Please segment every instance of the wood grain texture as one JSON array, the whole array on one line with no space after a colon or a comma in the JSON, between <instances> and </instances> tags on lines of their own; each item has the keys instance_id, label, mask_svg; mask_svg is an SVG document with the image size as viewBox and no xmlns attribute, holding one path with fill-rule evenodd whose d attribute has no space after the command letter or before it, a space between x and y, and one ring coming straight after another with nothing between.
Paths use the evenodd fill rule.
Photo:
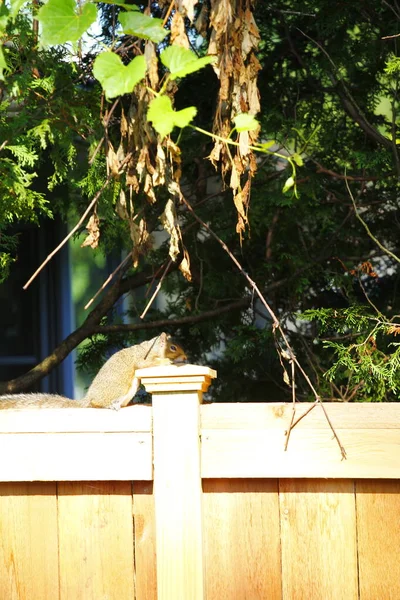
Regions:
<instances>
[{"instance_id":1,"label":"wood grain texture","mask_svg":"<svg viewBox=\"0 0 400 600\"><path fill-rule=\"evenodd\" d=\"M133 501L134 535L135 541L134 545L135 557L135 576L136 600L156 600L157 596L156 551L154 506L153 487L152 482L133 482Z\"/></svg>"},{"instance_id":2,"label":"wood grain texture","mask_svg":"<svg viewBox=\"0 0 400 600\"><path fill-rule=\"evenodd\" d=\"M289 425L292 414L292 403L217 403L201 405L201 429L237 429L242 430L271 429L286 430ZM334 426L340 429L400 429L400 403L323 403ZM320 406L316 406L311 412L296 425L296 429L327 429L327 421ZM300 416L311 407L309 403L296 403L296 418Z\"/></svg>"},{"instance_id":3,"label":"wood grain texture","mask_svg":"<svg viewBox=\"0 0 400 600\"><path fill-rule=\"evenodd\" d=\"M199 393L177 393L173 395L153 394L154 458L154 492L156 525L157 573L158 600L201 600L204 596L204 572L202 534L202 497L200 469L199 412Z\"/></svg>"},{"instance_id":4,"label":"wood grain texture","mask_svg":"<svg viewBox=\"0 0 400 600\"><path fill-rule=\"evenodd\" d=\"M309 477L344 478L400 478L400 429L335 429L347 453L347 460L343 460L338 446L327 424L324 429L294 429L291 433L287 451L285 451L285 439L284 430L270 429L239 430L229 429L202 429L202 477L207 478L229 477L233 478L240 477L305 478Z\"/></svg>"},{"instance_id":5,"label":"wood grain texture","mask_svg":"<svg viewBox=\"0 0 400 600\"><path fill-rule=\"evenodd\" d=\"M61 481L104 480L152 480L152 438L150 433L131 433L127 432L113 433L94 432L82 433L38 433L0 434L0 445L3 456L13 456L13 461L0 461L0 481Z\"/></svg>"},{"instance_id":6,"label":"wood grain texture","mask_svg":"<svg viewBox=\"0 0 400 600\"><path fill-rule=\"evenodd\" d=\"M360 600L399 600L400 594L400 481L357 481L356 486L357 528L358 534L359 574L360 582Z\"/></svg>"},{"instance_id":7,"label":"wood grain texture","mask_svg":"<svg viewBox=\"0 0 400 600\"><path fill-rule=\"evenodd\" d=\"M2 410L0 414L0 433L38 433L105 432L151 432L152 411L151 406L135 405L126 407L118 411L114 410L89 409L44 409Z\"/></svg>"},{"instance_id":8,"label":"wood grain texture","mask_svg":"<svg viewBox=\"0 0 400 600\"><path fill-rule=\"evenodd\" d=\"M277 482L273 480L208 480L203 483L204 528L206 565L206 600L281 600L281 571L278 488Z\"/></svg>"},{"instance_id":9,"label":"wood grain texture","mask_svg":"<svg viewBox=\"0 0 400 600\"><path fill-rule=\"evenodd\" d=\"M57 537L57 516L56 485L52 483L0 483L0 596L2 600L46 600L59 598L58 542Z\"/></svg>"},{"instance_id":10,"label":"wood grain texture","mask_svg":"<svg viewBox=\"0 0 400 600\"><path fill-rule=\"evenodd\" d=\"M134 575L132 497L131 483L127 482L65 482L58 484L58 514L60 577L60 597L64 600L132 600L134 596Z\"/></svg>"},{"instance_id":11,"label":"wood grain texture","mask_svg":"<svg viewBox=\"0 0 400 600\"><path fill-rule=\"evenodd\" d=\"M283 600L353 600L358 599L357 572L356 525L354 483L350 481L296 480L281 480L279 484L281 524Z\"/></svg>"}]
</instances>

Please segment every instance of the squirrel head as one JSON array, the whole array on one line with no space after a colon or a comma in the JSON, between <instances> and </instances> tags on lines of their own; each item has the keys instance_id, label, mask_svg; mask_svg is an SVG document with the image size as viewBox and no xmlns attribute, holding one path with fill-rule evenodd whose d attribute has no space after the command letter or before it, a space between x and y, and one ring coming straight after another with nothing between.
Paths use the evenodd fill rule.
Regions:
<instances>
[{"instance_id":1,"label":"squirrel head","mask_svg":"<svg viewBox=\"0 0 400 600\"><path fill-rule=\"evenodd\" d=\"M182 362L187 360L187 356L185 352L181 346L175 342L169 334L163 332L158 336L151 341L153 342L148 352L148 356L156 353L160 357L169 359L173 362Z\"/></svg>"}]
</instances>

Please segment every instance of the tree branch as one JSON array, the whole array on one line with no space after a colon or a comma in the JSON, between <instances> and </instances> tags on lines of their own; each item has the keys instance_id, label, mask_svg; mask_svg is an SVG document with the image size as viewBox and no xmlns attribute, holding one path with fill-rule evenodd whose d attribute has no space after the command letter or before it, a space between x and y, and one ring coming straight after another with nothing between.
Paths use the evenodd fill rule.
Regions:
<instances>
[{"instance_id":1,"label":"tree branch","mask_svg":"<svg viewBox=\"0 0 400 600\"><path fill-rule=\"evenodd\" d=\"M12 380L4 382L0 382L0 394L11 393L17 393L28 389L39 381L60 364L68 355L73 350L84 340L92 335L96 327L98 327L101 320L112 308L117 300L123 295L129 291L143 286L154 280L153 269L151 273L149 271L135 274L124 279L119 279L109 288L107 292L101 300L90 312L82 325L64 339L53 351L50 355L29 371L23 375ZM177 265L173 264L168 268L168 273L176 269Z\"/></svg>"}]
</instances>

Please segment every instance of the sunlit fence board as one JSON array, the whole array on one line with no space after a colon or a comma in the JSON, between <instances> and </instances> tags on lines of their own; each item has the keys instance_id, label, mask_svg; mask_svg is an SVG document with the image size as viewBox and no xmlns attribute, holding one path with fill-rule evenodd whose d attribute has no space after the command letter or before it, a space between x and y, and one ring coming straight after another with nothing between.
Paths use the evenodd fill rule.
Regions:
<instances>
[{"instance_id":1,"label":"sunlit fence board","mask_svg":"<svg viewBox=\"0 0 400 600\"><path fill-rule=\"evenodd\" d=\"M304 478L310 477L345 478L400 478L400 404L326 404L326 409L337 434L346 451L347 460L342 460L340 450L321 408L317 406L291 430L288 446L285 451L286 433L289 428L292 411L291 405L273 404L245 404L229 405L216 404L201 406L202 426L202 476L206 478L226 477L231 478L243 477ZM310 405L296 405L297 417L305 412Z\"/></svg>"},{"instance_id":2,"label":"sunlit fence board","mask_svg":"<svg viewBox=\"0 0 400 600\"><path fill-rule=\"evenodd\" d=\"M285 443L293 406L280 404L198 405L197 392L180 389L171 402L164 388L173 384L163 382L154 409L159 411L153 432L153 410L150 406L133 406L120 411L76 410L42 411L0 411L0 600L92 599L145 600L191 598L186 592L177 597L170 566L182 574L179 590L195 589L187 574L203 575L192 600L387 600L400 599L400 404L325 404L329 417L348 454L344 461L320 406L315 408L292 430L286 452ZM192 551L191 529L196 532L196 551ZM295 407L299 417L310 405L299 405ZM159 473L161 478L156 497L152 494ZM154 435L159 439L153 467Z\"/></svg>"},{"instance_id":3,"label":"sunlit fence board","mask_svg":"<svg viewBox=\"0 0 400 600\"><path fill-rule=\"evenodd\" d=\"M127 480L152 480L152 441L151 408L147 406L135 406L121 411L88 409L30 410L4 410L0 412L0 447L2 456L7 456L8 460L2 462L0 466L0 481L40 481Z\"/></svg>"}]
</instances>

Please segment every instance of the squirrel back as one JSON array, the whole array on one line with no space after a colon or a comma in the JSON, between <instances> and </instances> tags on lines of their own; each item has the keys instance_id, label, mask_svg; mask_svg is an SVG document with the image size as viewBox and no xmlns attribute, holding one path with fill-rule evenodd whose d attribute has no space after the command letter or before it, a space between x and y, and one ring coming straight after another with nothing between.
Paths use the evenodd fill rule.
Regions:
<instances>
[{"instance_id":1,"label":"squirrel back","mask_svg":"<svg viewBox=\"0 0 400 600\"><path fill-rule=\"evenodd\" d=\"M175 362L181 362L187 359L184 350L165 333L161 333L160 335L137 345L123 349L115 353L102 367L94 379L84 399L89 406L100 408L104 407L117 409L127 405L136 393L140 384L139 380L135 377L135 370L143 368L164 365L169 365Z\"/></svg>"},{"instance_id":2,"label":"squirrel back","mask_svg":"<svg viewBox=\"0 0 400 600\"><path fill-rule=\"evenodd\" d=\"M127 405L137 392L140 382L135 376L135 371L142 368L163 365L168 365L174 362L181 362L187 359L184 350L165 333L161 333L159 336L116 352L102 367L95 377L85 397L81 400L74 400L58 395L37 393L0 395L0 409L49 408L82 408L89 407L118 409Z\"/></svg>"}]
</instances>

